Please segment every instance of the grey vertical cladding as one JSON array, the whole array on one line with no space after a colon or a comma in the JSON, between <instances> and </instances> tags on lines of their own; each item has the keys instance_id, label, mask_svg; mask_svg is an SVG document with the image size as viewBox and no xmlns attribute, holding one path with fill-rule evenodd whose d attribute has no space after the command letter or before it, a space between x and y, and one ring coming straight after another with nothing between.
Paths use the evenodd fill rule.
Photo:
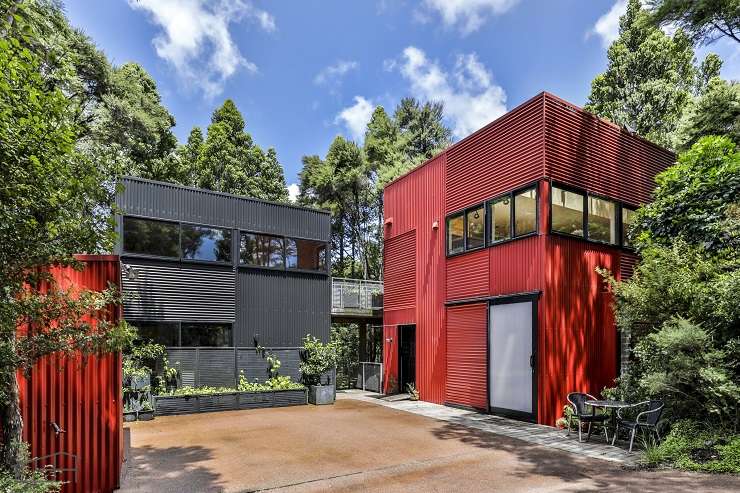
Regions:
<instances>
[{"instance_id":1,"label":"grey vertical cladding","mask_svg":"<svg viewBox=\"0 0 740 493\"><path fill-rule=\"evenodd\" d=\"M121 183L125 189L117 195L117 203L123 215L132 215L241 229L316 240L328 241L330 236L330 227L329 214L324 211L293 206L289 204L274 203L167 183L150 181L138 178L124 178Z\"/></svg>"},{"instance_id":2,"label":"grey vertical cladding","mask_svg":"<svg viewBox=\"0 0 740 493\"><path fill-rule=\"evenodd\" d=\"M196 349L167 349L168 362L169 366L178 369L180 373L181 385L186 386L196 386Z\"/></svg>"},{"instance_id":3,"label":"grey vertical cladding","mask_svg":"<svg viewBox=\"0 0 740 493\"><path fill-rule=\"evenodd\" d=\"M131 259L125 259L122 266L122 289L125 296L124 303L124 315L127 320L234 322L235 317L235 274L233 268L190 265L178 263L148 263Z\"/></svg>"},{"instance_id":4,"label":"grey vertical cladding","mask_svg":"<svg viewBox=\"0 0 740 493\"><path fill-rule=\"evenodd\" d=\"M310 334L324 341L328 341L330 324L330 278L322 275L301 274L260 269L240 269L238 277L237 330L238 336L237 344L241 346L253 346L255 342L264 347L300 347L306 334Z\"/></svg>"},{"instance_id":5,"label":"grey vertical cladding","mask_svg":"<svg viewBox=\"0 0 740 493\"><path fill-rule=\"evenodd\" d=\"M264 357L251 348L239 348L237 351L237 358L238 372L243 372L244 376L249 382L258 383L264 382L270 375L268 363ZM288 376L294 381L300 381L300 373L299 369L300 357L300 349L275 349L269 350L281 361L281 366L278 373L283 376Z\"/></svg>"},{"instance_id":6,"label":"grey vertical cladding","mask_svg":"<svg viewBox=\"0 0 740 493\"><path fill-rule=\"evenodd\" d=\"M236 363L233 348L200 348L198 351L198 375L199 385L203 386L224 387L236 387L236 374L235 367Z\"/></svg>"}]
</instances>

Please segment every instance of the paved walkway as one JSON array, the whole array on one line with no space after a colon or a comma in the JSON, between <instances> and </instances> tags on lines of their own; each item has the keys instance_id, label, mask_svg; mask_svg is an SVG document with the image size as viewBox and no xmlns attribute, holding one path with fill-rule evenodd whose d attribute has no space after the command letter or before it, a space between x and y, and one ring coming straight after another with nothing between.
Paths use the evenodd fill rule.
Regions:
<instances>
[{"instance_id":1,"label":"paved walkway","mask_svg":"<svg viewBox=\"0 0 740 493\"><path fill-rule=\"evenodd\" d=\"M579 443L577 433L572 433L567 438L564 431L549 426L534 424L476 412L449 407L422 401L398 400L390 398L381 398L380 394L350 390L337 393L337 399L353 399L371 403L479 430L521 440L533 444L565 451L587 457L617 462L628 466L637 464L639 453L629 453L624 447L607 445L602 435L592 435L589 442Z\"/></svg>"}]
</instances>

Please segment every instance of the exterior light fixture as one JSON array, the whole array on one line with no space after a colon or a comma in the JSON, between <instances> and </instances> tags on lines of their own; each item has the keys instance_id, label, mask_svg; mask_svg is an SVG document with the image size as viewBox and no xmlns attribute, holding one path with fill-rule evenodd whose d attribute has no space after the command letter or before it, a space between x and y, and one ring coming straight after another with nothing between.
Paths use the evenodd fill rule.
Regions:
<instances>
[{"instance_id":1,"label":"exterior light fixture","mask_svg":"<svg viewBox=\"0 0 740 493\"><path fill-rule=\"evenodd\" d=\"M479 212L476 210L474 214L474 218L477 219L480 217Z\"/></svg>"},{"instance_id":2,"label":"exterior light fixture","mask_svg":"<svg viewBox=\"0 0 740 493\"><path fill-rule=\"evenodd\" d=\"M432 229L437 230L439 227L439 222L435 220L432 224Z\"/></svg>"}]
</instances>

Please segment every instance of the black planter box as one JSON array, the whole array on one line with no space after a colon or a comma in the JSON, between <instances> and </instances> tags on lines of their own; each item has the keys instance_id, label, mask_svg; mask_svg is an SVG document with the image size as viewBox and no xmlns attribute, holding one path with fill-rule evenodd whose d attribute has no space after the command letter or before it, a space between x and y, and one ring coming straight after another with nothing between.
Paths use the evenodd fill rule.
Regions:
<instances>
[{"instance_id":1,"label":"black planter box","mask_svg":"<svg viewBox=\"0 0 740 493\"><path fill-rule=\"evenodd\" d=\"M155 415L176 415L220 411L261 408L281 407L307 404L307 389L296 389L294 390L279 390L256 392L241 392L185 396L154 396Z\"/></svg>"}]
</instances>

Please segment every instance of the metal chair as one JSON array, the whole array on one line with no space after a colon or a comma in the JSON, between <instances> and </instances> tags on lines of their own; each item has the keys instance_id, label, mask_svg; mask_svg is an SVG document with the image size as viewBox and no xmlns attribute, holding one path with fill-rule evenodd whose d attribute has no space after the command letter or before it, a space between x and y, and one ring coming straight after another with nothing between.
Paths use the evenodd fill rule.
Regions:
<instances>
[{"instance_id":1,"label":"metal chair","mask_svg":"<svg viewBox=\"0 0 740 493\"><path fill-rule=\"evenodd\" d=\"M571 420L574 418L578 420L579 442L582 442L582 423L588 423L588 434L586 440L589 441L592 431L592 427L593 423L601 423L603 427L607 443L608 443L608 429L606 425L606 421L609 417L605 414L596 414L596 409L584 403L589 400L598 400L590 394L577 392L568 393L567 399L573 410L573 414L568 417L568 430L567 435L569 435L571 430ZM587 407L591 409L589 413Z\"/></svg>"},{"instance_id":2,"label":"metal chair","mask_svg":"<svg viewBox=\"0 0 740 493\"><path fill-rule=\"evenodd\" d=\"M658 429L658 424L664 408L664 403L660 400L648 400L627 407L621 408L617 411L617 422L612 443L614 445L620 427L630 430L630 437L629 452L632 452L635 435L638 429L643 429L654 434L659 442L661 439ZM623 411L635 409L645 407L644 411L639 412L634 420L627 419L622 415Z\"/></svg>"}]
</instances>

